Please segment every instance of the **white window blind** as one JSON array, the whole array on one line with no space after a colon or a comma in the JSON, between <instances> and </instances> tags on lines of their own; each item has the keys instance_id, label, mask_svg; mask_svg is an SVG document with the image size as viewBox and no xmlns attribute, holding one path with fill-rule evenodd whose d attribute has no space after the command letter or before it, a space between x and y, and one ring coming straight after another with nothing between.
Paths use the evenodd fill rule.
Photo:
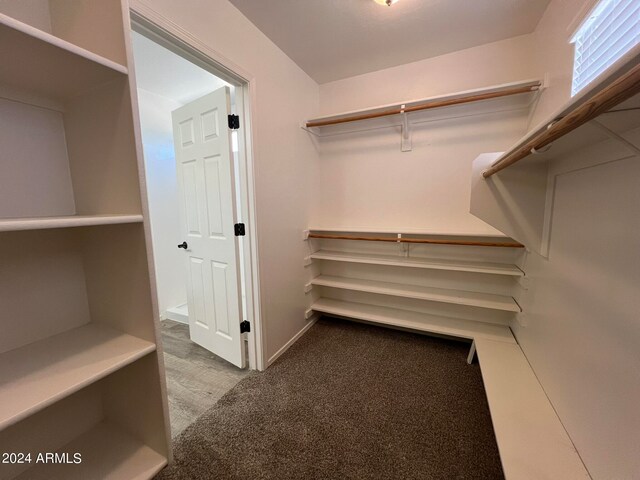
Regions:
<instances>
[{"instance_id":1,"label":"white window blind","mask_svg":"<svg viewBox=\"0 0 640 480\"><path fill-rule=\"evenodd\" d=\"M640 0L601 0L571 40L575 45L574 74L573 73L572 96L576 94L621 57L640 42Z\"/></svg>"}]
</instances>

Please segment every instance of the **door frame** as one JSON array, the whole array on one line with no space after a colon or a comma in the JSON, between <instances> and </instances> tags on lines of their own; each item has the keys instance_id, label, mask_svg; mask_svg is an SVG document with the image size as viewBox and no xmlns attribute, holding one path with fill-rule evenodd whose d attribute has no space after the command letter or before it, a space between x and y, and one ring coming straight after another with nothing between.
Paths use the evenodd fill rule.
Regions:
<instances>
[{"instance_id":1,"label":"door frame","mask_svg":"<svg viewBox=\"0 0 640 480\"><path fill-rule=\"evenodd\" d=\"M253 76L239 67L183 29L142 2L132 1L130 7L130 14L132 29L229 83L235 87L235 97L236 113L240 115L241 127L238 131L238 153L240 180L240 191L238 195L241 206L241 215L247 231L241 250L244 262L244 278L246 301L246 311L244 315L251 325L251 331L247 333L249 369L263 371L266 367L263 330L261 323L261 312L256 212L252 120L255 91L255 80Z\"/></svg>"}]
</instances>

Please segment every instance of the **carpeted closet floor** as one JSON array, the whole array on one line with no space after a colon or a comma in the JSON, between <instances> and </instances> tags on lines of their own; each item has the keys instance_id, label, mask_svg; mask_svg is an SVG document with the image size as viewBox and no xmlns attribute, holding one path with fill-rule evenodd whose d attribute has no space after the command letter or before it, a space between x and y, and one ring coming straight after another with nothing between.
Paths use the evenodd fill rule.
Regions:
<instances>
[{"instance_id":1,"label":"carpeted closet floor","mask_svg":"<svg viewBox=\"0 0 640 480\"><path fill-rule=\"evenodd\" d=\"M359 479L503 479L500 461L478 364L466 365L468 344L334 319L320 320L273 365L266 372L251 374L241 381L174 441L174 464L166 468L157 479L275 479Z\"/></svg>"}]
</instances>

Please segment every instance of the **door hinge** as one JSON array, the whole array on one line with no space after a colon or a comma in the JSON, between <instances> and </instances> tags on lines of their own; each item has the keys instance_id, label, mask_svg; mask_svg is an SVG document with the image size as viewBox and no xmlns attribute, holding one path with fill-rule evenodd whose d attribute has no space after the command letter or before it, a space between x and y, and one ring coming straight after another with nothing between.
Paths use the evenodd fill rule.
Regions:
<instances>
[{"instance_id":1,"label":"door hinge","mask_svg":"<svg viewBox=\"0 0 640 480\"><path fill-rule=\"evenodd\" d=\"M240 333L246 333L251 331L250 326L250 322L246 320L245 320L240 323Z\"/></svg>"},{"instance_id":2,"label":"door hinge","mask_svg":"<svg viewBox=\"0 0 640 480\"><path fill-rule=\"evenodd\" d=\"M235 130L239 129L240 125L240 120L238 115L231 114L229 115L228 116L228 125L229 129Z\"/></svg>"},{"instance_id":3,"label":"door hinge","mask_svg":"<svg viewBox=\"0 0 640 480\"><path fill-rule=\"evenodd\" d=\"M239 223L234 225L234 230L235 236L245 236L245 224L243 223Z\"/></svg>"}]
</instances>

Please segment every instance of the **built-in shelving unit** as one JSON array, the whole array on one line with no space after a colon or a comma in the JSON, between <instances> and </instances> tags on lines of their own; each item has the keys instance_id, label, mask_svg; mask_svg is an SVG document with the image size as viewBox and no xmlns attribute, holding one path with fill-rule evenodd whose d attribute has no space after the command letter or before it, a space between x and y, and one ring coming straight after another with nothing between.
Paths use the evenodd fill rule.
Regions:
<instances>
[{"instance_id":1,"label":"built-in shelving unit","mask_svg":"<svg viewBox=\"0 0 640 480\"><path fill-rule=\"evenodd\" d=\"M324 298L319 298L311 307L314 311L336 316L349 318L382 324L397 327L472 340L478 337L484 337L503 342L516 343L508 326L503 326L465 320L456 318L431 315L401 309L391 308L354 302L343 301Z\"/></svg>"},{"instance_id":2,"label":"built-in shelving unit","mask_svg":"<svg viewBox=\"0 0 640 480\"><path fill-rule=\"evenodd\" d=\"M135 87L128 73L132 64L128 4L119 0L29 1L10 0L0 3L0 232L1 251L0 302L2 309L0 345L0 450L36 454L40 452L82 453L82 464L2 465L1 478L83 478L151 479L171 458L163 365L158 355L157 311L149 263L149 242L140 141L135 130Z\"/></svg>"},{"instance_id":3,"label":"built-in shelving unit","mask_svg":"<svg viewBox=\"0 0 640 480\"><path fill-rule=\"evenodd\" d=\"M383 324L388 326L473 340L478 335L488 335L492 338L514 341L508 326L512 318L520 313L521 309L514 296L525 273L519 266L522 256L521 245L504 238L478 238L447 235L426 237L416 234L399 234L372 232L332 231L328 235L311 229L306 236L310 251L306 264L310 278L304 291L309 295L310 307L308 311Z\"/></svg>"},{"instance_id":4,"label":"built-in shelving unit","mask_svg":"<svg viewBox=\"0 0 640 480\"><path fill-rule=\"evenodd\" d=\"M371 280L321 275L311 280L312 285L371 293L447 303L514 312L521 312L520 308L512 297L474 292L402 284Z\"/></svg>"},{"instance_id":5,"label":"built-in shelving unit","mask_svg":"<svg viewBox=\"0 0 640 480\"><path fill-rule=\"evenodd\" d=\"M467 272L482 273L511 276L517 277L524 276L524 272L515 265L504 264L488 262L461 261L433 258L405 257L389 255L363 254L359 253L324 250L320 250L309 255L311 259L332 261L336 262L357 263L386 266L392 266L416 268L439 270Z\"/></svg>"},{"instance_id":6,"label":"built-in shelving unit","mask_svg":"<svg viewBox=\"0 0 640 480\"><path fill-rule=\"evenodd\" d=\"M9 426L119 369L155 350L155 344L101 325L90 324L23 346L0 355L0 429Z\"/></svg>"},{"instance_id":7,"label":"built-in shelving unit","mask_svg":"<svg viewBox=\"0 0 640 480\"><path fill-rule=\"evenodd\" d=\"M16 478L20 480L48 480L52 478L58 478L68 480L84 480L89 478L112 479L146 479L153 478L166 464L166 459L161 455L115 425L102 422L60 449L65 452L80 453L82 457L82 464L40 464L28 470Z\"/></svg>"}]
</instances>

